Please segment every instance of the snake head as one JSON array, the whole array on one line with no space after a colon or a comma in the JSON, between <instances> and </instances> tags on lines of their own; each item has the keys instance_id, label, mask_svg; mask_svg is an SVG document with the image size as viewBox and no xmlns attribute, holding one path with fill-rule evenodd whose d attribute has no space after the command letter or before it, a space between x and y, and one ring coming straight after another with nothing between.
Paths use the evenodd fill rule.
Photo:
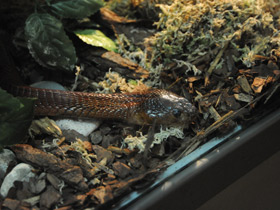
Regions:
<instances>
[{"instance_id":1,"label":"snake head","mask_svg":"<svg viewBox=\"0 0 280 210\"><path fill-rule=\"evenodd\" d=\"M147 98L143 104L142 103L142 108L143 112L138 117L139 121L143 121L142 124L152 124L155 119L157 124L184 127L188 127L191 121L197 113L196 109L187 99L165 90L154 90L147 94Z\"/></svg>"}]
</instances>

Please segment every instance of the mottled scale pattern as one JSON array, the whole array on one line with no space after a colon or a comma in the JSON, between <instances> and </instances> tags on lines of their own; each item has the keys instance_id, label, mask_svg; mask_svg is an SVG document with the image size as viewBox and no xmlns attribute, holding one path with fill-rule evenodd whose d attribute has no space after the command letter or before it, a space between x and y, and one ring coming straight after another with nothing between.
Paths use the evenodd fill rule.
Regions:
<instances>
[{"instance_id":1,"label":"mottled scale pattern","mask_svg":"<svg viewBox=\"0 0 280 210\"><path fill-rule=\"evenodd\" d=\"M139 93L125 93L106 94L94 93L76 92L56 90L35 88L27 86L11 86L9 91L16 96L29 97L36 98L35 114L37 115L74 117L85 118L113 119L126 121L130 123L142 125L152 124L155 119L157 124L174 125L178 125L183 127L187 127L190 121L196 113L196 108L186 99L166 90L154 89Z\"/></svg>"}]
</instances>

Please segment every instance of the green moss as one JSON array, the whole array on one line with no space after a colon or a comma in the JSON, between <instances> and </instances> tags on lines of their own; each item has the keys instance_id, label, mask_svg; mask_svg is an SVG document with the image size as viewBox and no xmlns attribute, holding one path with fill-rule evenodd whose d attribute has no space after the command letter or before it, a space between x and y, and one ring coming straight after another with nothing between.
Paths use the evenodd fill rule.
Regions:
<instances>
[{"instance_id":1,"label":"green moss","mask_svg":"<svg viewBox=\"0 0 280 210\"><path fill-rule=\"evenodd\" d=\"M135 12L131 10L131 1L129 0L112 0L108 2L106 6L107 7L111 10L117 13L118 15L126 17L132 16Z\"/></svg>"},{"instance_id":2,"label":"green moss","mask_svg":"<svg viewBox=\"0 0 280 210\"><path fill-rule=\"evenodd\" d=\"M213 1L207 0L202 3L193 3L193 1L183 1L175 0L172 5L159 5L162 11L159 21L155 23L157 27L160 31L147 41L152 49L151 56L164 63L169 62L174 58L183 57L191 62L210 52L208 51L215 48L222 48L225 42L231 40L234 42L238 41L245 32L246 36L251 38L251 49L254 49L254 53L265 53L264 44L256 41L267 34L260 34L264 29L268 29L272 34L275 29L273 25L273 16L269 13L265 13L261 4L259 1L223 1L219 0ZM252 64L247 57L251 54L243 54L240 59L247 65ZM237 47L245 47L246 45ZM262 46L255 46L260 44Z\"/></svg>"},{"instance_id":3,"label":"green moss","mask_svg":"<svg viewBox=\"0 0 280 210\"><path fill-rule=\"evenodd\" d=\"M131 58L135 57L135 50L137 50L137 60L140 60L141 65L151 71L152 81L148 81L149 85L156 86L161 85L159 74L170 63L184 63L190 67L196 60L204 60L203 57L211 55L203 66L209 67L219 51L229 42L228 47L239 53L235 58L235 62L241 62L248 67L252 66L255 61L255 55L262 55L269 56L271 52L279 54L280 47L280 43L277 29L280 23L279 14L280 2L271 0L267 1L257 0L235 0L207 0L203 1L183 0L174 0L172 4L154 4L154 6L160 8L159 19L154 23L157 29L157 33L145 40L145 50L138 49L131 45L129 41L123 38L123 40L120 52ZM216 68L222 67L223 57L221 61ZM197 69L194 65L191 69Z\"/></svg>"}]
</instances>

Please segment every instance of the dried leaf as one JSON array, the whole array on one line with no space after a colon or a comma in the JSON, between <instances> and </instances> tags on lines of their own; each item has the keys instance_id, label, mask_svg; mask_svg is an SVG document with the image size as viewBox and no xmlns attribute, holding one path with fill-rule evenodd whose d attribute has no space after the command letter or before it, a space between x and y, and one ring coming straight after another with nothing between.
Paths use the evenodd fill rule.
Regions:
<instances>
[{"instance_id":1,"label":"dried leaf","mask_svg":"<svg viewBox=\"0 0 280 210\"><path fill-rule=\"evenodd\" d=\"M104 34L101 31L97 30L89 29L85 29L87 30L77 30L73 32L80 38L80 39L86 43L96 47L101 47L109 51L117 51L117 48L114 42Z\"/></svg>"}]
</instances>

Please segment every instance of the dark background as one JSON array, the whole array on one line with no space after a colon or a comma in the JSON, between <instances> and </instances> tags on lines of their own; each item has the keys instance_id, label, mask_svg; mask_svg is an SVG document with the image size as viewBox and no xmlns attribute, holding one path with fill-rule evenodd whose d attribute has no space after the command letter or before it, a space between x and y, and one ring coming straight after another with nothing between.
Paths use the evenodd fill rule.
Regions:
<instances>
[{"instance_id":1,"label":"dark background","mask_svg":"<svg viewBox=\"0 0 280 210\"><path fill-rule=\"evenodd\" d=\"M200 207L199 206L198 210L215 210L219 209L228 210L252 210L250 209L259 210L280 210L280 152L278 152L272 156L253 169L223 190Z\"/></svg>"}]
</instances>

